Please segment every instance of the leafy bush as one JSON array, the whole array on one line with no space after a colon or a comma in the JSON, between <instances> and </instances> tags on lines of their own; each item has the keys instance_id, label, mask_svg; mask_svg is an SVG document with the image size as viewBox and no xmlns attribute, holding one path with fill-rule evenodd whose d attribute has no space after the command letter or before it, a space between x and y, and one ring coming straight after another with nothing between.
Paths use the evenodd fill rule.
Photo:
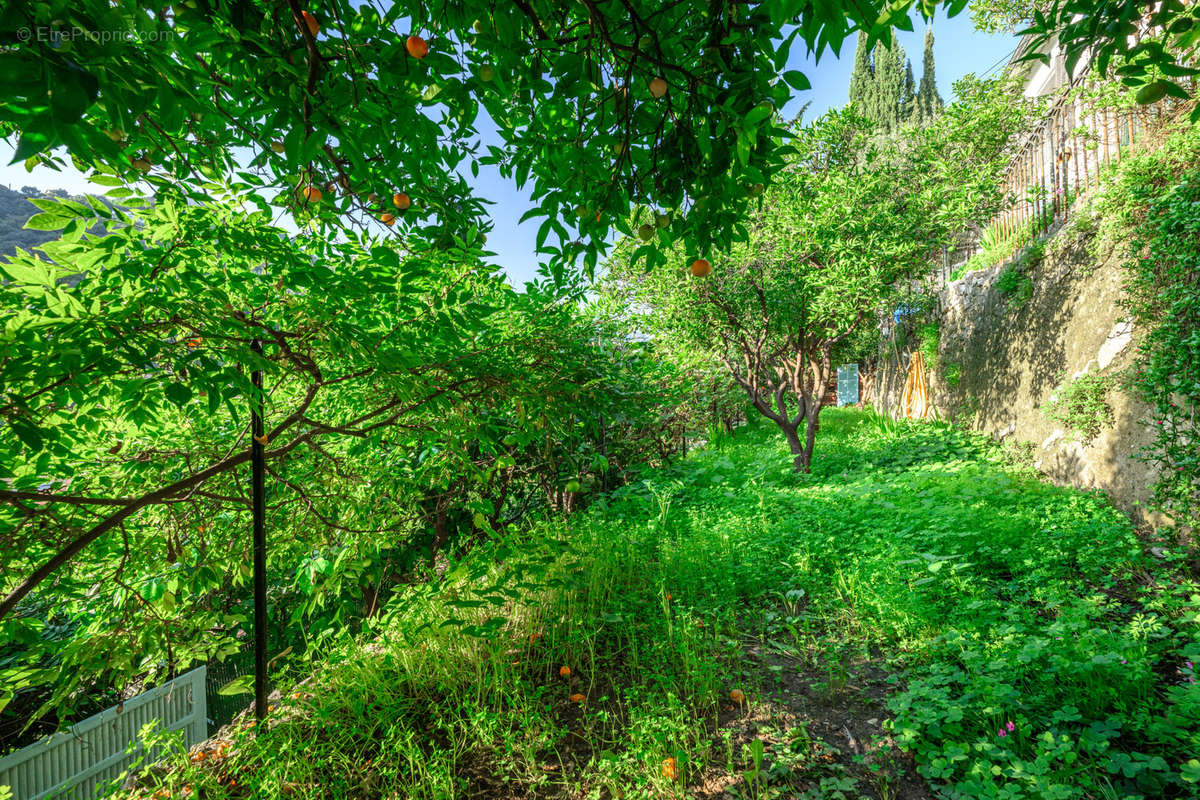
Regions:
<instances>
[{"instance_id":1,"label":"leafy bush","mask_svg":"<svg viewBox=\"0 0 1200 800\"><path fill-rule=\"evenodd\" d=\"M1106 399L1114 383L1113 378L1098 374L1085 374L1059 385L1042 411L1050 419L1063 425L1083 438L1085 442L1092 440L1105 427L1113 423L1113 412Z\"/></svg>"},{"instance_id":2,"label":"leafy bush","mask_svg":"<svg viewBox=\"0 0 1200 800\"><path fill-rule=\"evenodd\" d=\"M991 268L1011 257L1013 262L1029 266L1038 264L1044 256L1045 241L1038 238L1038 232L1047 222L1043 220L1030 224L1029 229L1016 231L1006 238L1000 239L990 227L985 230L980 243L981 249L952 272L950 280L957 280L969 272Z\"/></svg>"},{"instance_id":3,"label":"leafy bush","mask_svg":"<svg viewBox=\"0 0 1200 800\"><path fill-rule=\"evenodd\" d=\"M1008 296L1011 304L1017 304L1026 300L1032 296L1033 288L1032 280L1025 272L1022 263L1015 261L1007 266L996 279L995 288L998 292Z\"/></svg>"},{"instance_id":4,"label":"leafy bush","mask_svg":"<svg viewBox=\"0 0 1200 800\"><path fill-rule=\"evenodd\" d=\"M940 328L938 322L932 321L920 325L917 330L920 341L920 349L928 369L934 372L938 371Z\"/></svg>"},{"instance_id":5,"label":"leafy bush","mask_svg":"<svg viewBox=\"0 0 1200 800\"><path fill-rule=\"evenodd\" d=\"M1019 256L1018 260L1024 267L1029 268L1035 267L1041 264L1044 259L1046 248L1046 239L1036 239L1029 243Z\"/></svg>"},{"instance_id":6,"label":"leafy bush","mask_svg":"<svg viewBox=\"0 0 1200 800\"><path fill-rule=\"evenodd\" d=\"M947 363L943 370L943 378L950 389L956 389L961 381L962 374L960 365L956 363Z\"/></svg>"},{"instance_id":7,"label":"leafy bush","mask_svg":"<svg viewBox=\"0 0 1200 800\"><path fill-rule=\"evenodd\" d=\"M0 393L4 394L0 446L0 748L17 743L7 734L41 718L54 730L87 702L147 686L193 664L241 657L251 612L247 489L249 365L265 371L270 549L267 563L272 651L304 655L317 643L355 628L394 592L427 576L434 561L543 514L570 513L653 464L669 461L710 418L729 420L728 379L652 355L654 343L630 341L568 295L517 293L479 262L479 237L429 256L375 242L332 242L319 235L289 236L263 216L159 198L141 210L113 209L96 200L36 198L40 230L66 229L61 239L42 245L46 260L27 253L0 261L0 317L13 322L0 349ZM108 234L84 234L101 220Z\"/></svg>"}]
</instances>

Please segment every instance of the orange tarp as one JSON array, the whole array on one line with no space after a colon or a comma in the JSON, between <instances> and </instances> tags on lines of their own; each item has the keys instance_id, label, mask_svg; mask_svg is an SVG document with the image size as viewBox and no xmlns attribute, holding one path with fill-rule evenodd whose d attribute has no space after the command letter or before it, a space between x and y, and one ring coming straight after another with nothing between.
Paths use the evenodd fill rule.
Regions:
<instances>
[{"instance_id":1,"label":"orange tarp","mask_svg":"<svg viewBox=\"0 0 1200 800\"><path fill-rule=\"evenodd\" d=\"M932 409L929 400L929 391L926 370L922 353L918 351L913 353L907 375L906 381L901 400L901 409L905 418L921 420L930 416Z\"/></svg>"}]
</instances>

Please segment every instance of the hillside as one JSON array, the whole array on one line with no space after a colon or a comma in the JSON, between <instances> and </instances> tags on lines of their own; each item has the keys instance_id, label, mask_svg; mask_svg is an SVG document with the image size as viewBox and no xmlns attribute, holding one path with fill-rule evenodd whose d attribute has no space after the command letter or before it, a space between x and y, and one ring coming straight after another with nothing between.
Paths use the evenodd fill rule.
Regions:
<instances>
[{"instance_id":1,"label":"hillside","mask_svg":"<svg viewBox=\"0 0 1200 800\"><path fill-rule=\"evenodd\" d=\"M25 222L39 211L28 198L51 197L82 200L82 197L73 197L64 190L58 189L43 191L27 185L18 191L0 184L0 256L12 256L18 247L27 250L59 237L59 231L24 230ZM97 233L103 229L99 226L94 226L90 232ZM107 205L112 205L107 199L98 198Z\"/></svg>"}]
</instances>

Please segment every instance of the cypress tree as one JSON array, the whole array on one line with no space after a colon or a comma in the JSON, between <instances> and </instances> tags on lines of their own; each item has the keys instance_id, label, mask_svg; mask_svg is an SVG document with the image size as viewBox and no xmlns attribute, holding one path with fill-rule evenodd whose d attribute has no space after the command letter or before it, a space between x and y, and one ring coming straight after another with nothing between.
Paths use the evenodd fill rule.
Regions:
<instances>
[{"instance_id":1,"label":"cypress tree","mask_svg":"<svg viewBox=\"0 0 1200 800\"><path fill-rule=\"evenodd\" d=\"M914 79L911 60L905 60L905 76L900 100L899 117L902 124L907 124L917 121L918 116L915 103L916 93L916 85Z\"/></svg>"},{"instance_id":2,"label":"cypress tree","mask_svg":"<svg viewBox=\"0 0 1200 800\"><path fill-rule=\"evenodd\" d=\"M875 93L873 105L867 116L876 122L883 133L893 133L904 123L901 116L904 87L904 51L898 42L893 41L893 45L889 47L880 42L876 47L874 54L875 80Z\"/></svg>"},{"instance_id":3,"label":"cypress tree","mask_svg":"<svg viewBox=\"0 0 1200 800\"><path fill-rule=\"evenodd\" d=\"M849 100L858 108L859 112L865 114L871 89L874 83L874 72L871 61L871 52L865 47L866 37L861 31L858 36L854 67L850 78L849 95Z\"/></svg>"},{"instance_id":4,"label":"cypress tree","mask_svg":"<svg viewBox=\"0 0 1200 800\"><path fill-rule=\"evenodd\" d=\"M924 48L923 71L917 95L916 106L916 117L914 121L923 126L929 125L942 111L944 104L936 87L933 47L933 34L932 29L928 28L925 35Z\"/></svg>"},{"instance_id":5,"label":"cypress tree","mask_svg":"<svg viewBox=\"0 0 1200 800\"><path fill-rule=\"evenodd\" d=\"M916 82L911 61L906 59L903 48L895 40L890 47L878 42L872 51L867 48L865 34L859 33L854 66L850 79L849 98L863 116L875 123L880 133L893 133L905 124L929 125L941 110L943 103L936 86L934 67L932 30L926 30L923 72L919 87Z\"/></svg>"}]
</instances>

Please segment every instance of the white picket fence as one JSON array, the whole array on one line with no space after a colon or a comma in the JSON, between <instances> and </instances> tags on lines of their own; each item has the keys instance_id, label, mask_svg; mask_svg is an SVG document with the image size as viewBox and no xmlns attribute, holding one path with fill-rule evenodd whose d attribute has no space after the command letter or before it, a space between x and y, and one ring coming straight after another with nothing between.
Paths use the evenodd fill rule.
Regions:
<instances>
[{"instance_id":1,"label":"white picket fence","mask_svg":"<svg viewBox=\"0 0 1200 800\"><path fill-rule=\"evenodd\" d=\"M205 686L207 668L202 666L125 702L120 711L113 707L76 724L66 731L46 738L0 759L0 786L10 786L15 800L41 800L45 798L71 798L75 800L93 800L107 783L118 776L142 750L140 742L133 753L126 752L143 725L156 719L167 730L184 730L188 747L207 738Z\"/></svg>"}]
</instances>

